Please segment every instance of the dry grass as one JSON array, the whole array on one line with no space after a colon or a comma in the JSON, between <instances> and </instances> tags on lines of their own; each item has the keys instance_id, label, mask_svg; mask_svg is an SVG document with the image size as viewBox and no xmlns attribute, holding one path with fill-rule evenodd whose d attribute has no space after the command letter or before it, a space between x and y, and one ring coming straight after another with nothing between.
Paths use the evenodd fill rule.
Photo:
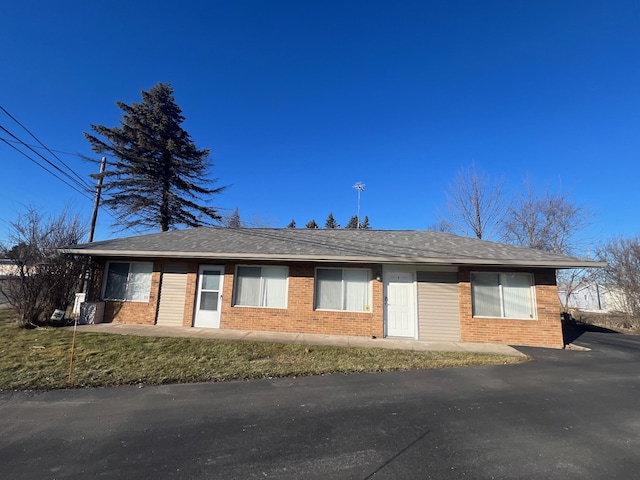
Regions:
<instances>
[{"instance_id":1,"label":"dry grass","mask_svg":"<svg viewBox=\"0 0 640 480\"><path fill-rule=\"evenodd\" d=\"M91 333L77 333L72 384L67 385L72 331L66 329L46 328L27 330L8 322L9 315L0 310L0 355L3 360L0 367L0 390L109 386L133 384L160 384L235 380L337 373L369 372L517 363L524 361L522 357L465 353L419 352L365 348L350 348L202 339L142 337Z\"/></svg>"},{"instance_id":2,"label":"dry grass","mask_svg":"<svg viewBox=\"0 0 640 480\"><path fill-rule=\"evenodd\" d=\"M640 318L633 317L627 314L614 312L603 312L583 311L573 308L570 312L573 318L578 322L588 325L592 325L626 333L636 333L640 332Z\"/></svg>"}]
</instances>

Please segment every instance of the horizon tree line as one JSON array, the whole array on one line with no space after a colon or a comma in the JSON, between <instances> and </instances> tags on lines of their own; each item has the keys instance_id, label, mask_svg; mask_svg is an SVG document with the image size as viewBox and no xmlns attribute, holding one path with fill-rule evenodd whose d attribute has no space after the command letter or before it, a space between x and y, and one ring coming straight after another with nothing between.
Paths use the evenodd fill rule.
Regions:
<instances>
[{"instance_id":1,"label":"horizon tree line","mask_svg":"<svg viewBox=\"0 0 640 480\"><path fill-rule=\"evenodd\" d=\"M331 211L325 220L324 229L371 229L371 228L368 216L365 216L360 222L357 215L351 216L347 224L343 227L337 222ZM313 219L305 224L305 228L312 229L317 229L321 228L316 221ZM295 220L293 218L286 228L297 228Z\"/></svg>"}]
</instances>

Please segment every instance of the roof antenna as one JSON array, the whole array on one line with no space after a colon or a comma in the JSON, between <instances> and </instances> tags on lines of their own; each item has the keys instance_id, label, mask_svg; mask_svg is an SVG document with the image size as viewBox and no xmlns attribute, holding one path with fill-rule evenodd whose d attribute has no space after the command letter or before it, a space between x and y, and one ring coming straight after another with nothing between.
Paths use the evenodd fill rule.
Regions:
<instances>
[{"instance_id":1,"label":"roof antenna","mask_svg":"<svg viewBox=\"0 0 640 480\"><path fill-rule=\"evenodd\" d=\"M356 182L353 186L353 188L357 190L357 229L360 229L360 195L364 190L365 185L361 182Z\"/></svg>"}]
</instances>

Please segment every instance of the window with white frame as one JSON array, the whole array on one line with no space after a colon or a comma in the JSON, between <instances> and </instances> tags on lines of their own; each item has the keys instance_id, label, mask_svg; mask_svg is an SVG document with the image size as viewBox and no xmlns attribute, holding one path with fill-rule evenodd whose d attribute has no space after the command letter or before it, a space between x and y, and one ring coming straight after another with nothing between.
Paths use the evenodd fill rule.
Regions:
<instances>
[{"instance_id":1,"label":"window with white frame","mask_svg":"<svg viewBox=\"0 0 640 480\"><path fill-rule=\"evenodd\" d=\"M287 308L287 289L288 267L270 266L238 266L236 274L236 282L234 306L245 306L275 308Z\"/></svg>"},{"instance_id":2,"label":"window with white frame","mask_svg":"<svg viewBox=\"0 0 640 480\"><path fill-rule=\"evenodd\" d=\"M472 305L474 317L489 317L523 319L532 319L536 318L533 282L533 276L528 273L471 273Z\"/></svg>"},{"instance_id":3,"label":"window with white frame","mask_svg":"<svg viewBox=\"0 0 640 480\"><path fill-rule=\"evenodd\" d=\"M104 300L127 301L136 302L148 302L150 294L153 265L151 262L108 262L106 270L103 292L102 296Z\"/></svg>"},{"instance_id":4,"label":"window with white frame","mask_svg":"<svg viewBox=\"0 0 640 480\"><path fill-rule=\"evenodd\" d=\"M349 269L327 268L319 268L316 270L315 309L351 311L361 312L370 311L370 271L366 269Z\"/></svg>"}]
</instances>

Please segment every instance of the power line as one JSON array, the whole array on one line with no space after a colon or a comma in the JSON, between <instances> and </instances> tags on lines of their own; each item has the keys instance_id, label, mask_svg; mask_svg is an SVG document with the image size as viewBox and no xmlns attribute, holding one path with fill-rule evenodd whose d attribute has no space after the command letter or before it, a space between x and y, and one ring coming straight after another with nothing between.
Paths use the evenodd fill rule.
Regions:
<instances>
[{"instance_id":1,"label":"power line","mask_svg":"<svg viewBox=\"0 0 640 480\"><path fill-rule=\"evenodd\" d=\"M38 146L38 145L27 144L25 143L27 145L34 148L45 149L49 150L49 151L58 153L77 157L82 159L86 159L87 157L78 153L76 153L68 152L56 149L47 149L47 147ZM7 139L7 141L11 142L12 143L24 143L19 141Z\"/></svg>"},{"instance_id":2,"label":"power line","mask_svg":"<svg viewBox=\"0 0 640 480\"><path fill-rule=\"evenodd\" d=\"M0 104L0 109L16 123L21 126L24 130L44 148L52 155L78 179L81 184L88 188L92 187L78 174L62 160L50 149L42 142L25 126L12 115L2 106ZM23 142L20 142L26 146L28 145Z\"/></svg>"},{"instance_id":3,"label":"power line","mask_svg":"<svg viewBox=\"0 0 640 480\"><path fill-rule=\"evenodd\" d=\"M40 147L28 144L0 124L0 130L5 132L15 140L0 137L0 140L12 148L44 170L86 198L94 200L94 187L90 184L54 153L55 152L79 157L84 159L85 157L73 153L50 149L42 142L25 126L7 111L4 107L0 105L1 110L28 133L33 138L41 145ZM60 177L54 172L12 144L16 143L26 147L69 180ZM68 173L34 149L39 148L44 149L56 158L73 176ZM125 215L115 215L109 207L101 209L105 212L117 222L121 222ZM129 228L138 234L144 233L135 227L131 226ZM98 205L99 208L105 205Z\"/></svg>"},{"instance_id":4,"label":"power line","mask_svg":"<svg viewBox=\"0 0 640 480\"><path fill-rule=\"evenodd\" d=\"M93 194L90 195L85 192L80 190L65 180L30 156L13 145L7 139L0 137L0 140L18 152L50 174L89 200L94 200ZM102 208L103 211L118 222L122 221L124 215L117 216L108 208ZM135 233L140 234L145 233L134 227L130 227ZM98 208L104 207L104 205L99 205Z\"/></svg>"},{"instance_id":5,"label":"power line","mask_svg":"<svg viewBox=\"0 0 640 480\"><path fill-rule=\"evenodd\" d=\"M25 144L22 140L5 128L4 126L0 125L0 129L8 134L30 150L59 172L66 177L78 187L86 191L92 191L90 186L84 183L79 181L75 178L70 175L41 154L34 149ZM24 154L25 153L14 146L10 145L11 147ZM8 142L4 142L8 144ZM29 158L33 161L29 156Z\"/></svg>"},{"instance_id":6,"label":"power line","mask_svg":"<svg viewBox=\"0 0 640 480\"><path fill-rule=\"evenodd\" d=\"M14 149L31 161L71 188L85 197L89 199L93 199L86 191L82 191L75 186L68 182L64 179L60 177L54 172L50 170L45 166L40 163L3 138L0 138L0 141L2 141L10 147Z\"/></svg>"}]
</instances>

